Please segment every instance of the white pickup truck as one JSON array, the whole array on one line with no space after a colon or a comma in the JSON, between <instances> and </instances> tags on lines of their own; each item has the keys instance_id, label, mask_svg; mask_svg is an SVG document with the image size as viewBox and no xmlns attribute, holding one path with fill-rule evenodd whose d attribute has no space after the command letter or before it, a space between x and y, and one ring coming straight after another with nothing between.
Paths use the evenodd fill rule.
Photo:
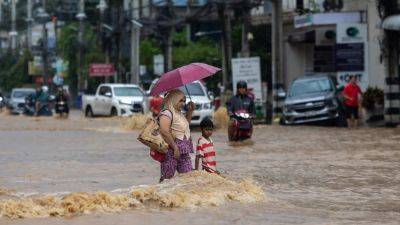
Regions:
<instances>
[{"instance_id":1,"label":"white pickup truck","mask_svg":"<svg viewBox=\"0 0 400 225\"><path fill-rule=\"evenodd\" d=\"M146 97L144 93L140 87L136 85L132 84L101 84L97 89L95 96L89 95L84 95L82 99L82 110L86 117L92 117L97 115L116 116L127 116L131 115L135 113L144 113L148 109Z\"/></svg>"}]
</instances>

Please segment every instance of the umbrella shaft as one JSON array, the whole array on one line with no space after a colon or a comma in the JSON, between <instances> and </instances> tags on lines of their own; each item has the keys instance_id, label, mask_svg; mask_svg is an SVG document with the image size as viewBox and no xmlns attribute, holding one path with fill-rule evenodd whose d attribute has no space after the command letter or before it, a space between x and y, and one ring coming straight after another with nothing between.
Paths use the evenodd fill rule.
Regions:
<instances>
[{"instance_id":1,"label":"umbrella shaft","mask_svg":"<svg viewBox=\"0 0 400 225\"><path fill-rule=\"evenodd\" d=\"M185 84L185 88L188 94L190 101L192 101L190 94L190 92L188 90L186 85Z\"/></svg>"}]
</instances>

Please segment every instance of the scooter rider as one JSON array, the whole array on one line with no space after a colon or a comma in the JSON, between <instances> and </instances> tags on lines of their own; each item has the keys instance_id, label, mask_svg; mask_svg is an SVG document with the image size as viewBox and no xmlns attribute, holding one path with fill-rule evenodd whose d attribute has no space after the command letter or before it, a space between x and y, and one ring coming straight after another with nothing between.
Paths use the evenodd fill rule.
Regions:
<instances>
[{"instance_id":1,"label":"scooter rider","mask_svg":"<svg viewBox=\"0 0 400 225\"><path fill-rule=\"evenodd\" d=\"M61 86L57 88L57 94L55 99L56 103L56 111L59 111L58 106L61 102L63 102L65 103L63 111L64 112L67 114L69 114L69 106L68 104L69 100L69 96L65 89Z\"/></svg>"},{"instance_id":2,"label":"scooter rider","mask_svg":"<svg viewBox=\"0 0 400 225\"><path fill-rule=\"evenodd\" d=\"M228 128L228 136L231 142L234 133L235 131L235 126L237 118L235 117L235 113L240 110L245 110L249 113L251 117L256 114L255 113L255 107L253 99L248 95L247 87L247 83L245 81L241 81L237 82L237 94L231 98L227 105L227 107L228 113L231 119L230 120Z\"/></svg>"},{"instance_id":3,"label":"scooter rider","mask_svg":"<svg viewBox=\"0 0 400 225\"><path fill-rule=\"evenodd\" d=\"M237 94L231 98L228 104L227 103L227 108L229 116L233 116L237 110L246 110L251 115L255 115L255 107L253 99L248 95L247 84L245 81L238 81L237 84Z\"/></svg>"},{"instance_id":4,"label":"scooter rider","mask_svg":"<svg viewBox=\"0 0 400 225\"><path fill-rule=\"evenodd\" d=\"M46 86L42 86L41 89L41 91L36 93L35 104L35 116L38 116L39 114L39 112L42 106L48 103L49 96L48 91L48 87Z\"/></svg>"}]
</instances>

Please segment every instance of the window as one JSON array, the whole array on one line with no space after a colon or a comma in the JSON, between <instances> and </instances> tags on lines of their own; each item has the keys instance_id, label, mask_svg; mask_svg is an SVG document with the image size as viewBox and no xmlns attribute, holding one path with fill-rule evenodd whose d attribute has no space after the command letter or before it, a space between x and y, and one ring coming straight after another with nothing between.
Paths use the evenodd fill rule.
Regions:
<instances>
[{"instance_id":1,"label":"window","mask_svg":"<svg viewBox=\"0 0 400 225\"><path fill-rule=\"evenodd\" d=\"M180 90L184 92L185 95L188 95L188 93L187 91L188 90L191 96L205 96L205 94L202 87L199 83L191 83L186 85L187 89L186 91L186 89L185 86L179 88Z\"/></svg>"},{"instance_id":2,"label":"window","mask_svg":"<svg viewBox=\"0 0 400 225\"><path fill-rule=\"evenodd\" d=\"M125 97L136 96L140 96L140 97L144 96L143 92L138 88L134 87L114 87L114 90L115 96Z\"/></svg>"},{"instance_id":3,"label":"window","mask_svg":"<svg viewBox=\"0 0 400 225\"><path fill-rule=\"evenodd\" d=\"M111 93L111 91L110 87L104 86L102 86L101 88L100 86L99 95L103 95L104 96L107 92Z\"/></svg>"},{"instance_id":4,"label":"window","mask_svg":"<svg viewBox=\"0 0 400 225\"><path fill-rule=\"evenodd\" d=\"M26 91L17 91L13 92L12 97L13 98L24 98L31 94L35 93L35 91L30 91L24 90Z\"/></svg>"},{"instance_id":5,"label":"window","mask_svg":"<svg viewBox=\"0 0 400 225\"><path fill-rule=\"evenodd\" d=\"M330 80L325 78L321 78L323 79L308 79L298 80L293 83L290 90L290 96L296 96L309 94L316 93L332 91L333 90L333 86Z\"/></svg>"}]
</instances>

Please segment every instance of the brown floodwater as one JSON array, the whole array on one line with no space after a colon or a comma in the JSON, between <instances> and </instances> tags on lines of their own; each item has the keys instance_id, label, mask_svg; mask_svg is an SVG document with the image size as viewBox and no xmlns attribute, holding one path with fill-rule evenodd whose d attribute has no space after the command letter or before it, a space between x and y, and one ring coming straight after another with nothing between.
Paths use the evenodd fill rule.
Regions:
<instances>
[{"instance_id":1,"label":"brown floodwater","mask_svg":"<svg viewBox=\"0 0 400 225\"><path fill-rule=\"evenodd\" d=\"M49 118L31 118L0 115L0 205L8 201L18 204L33 202L33 208L44 205L54 214L50 217L21 219L12 219L5 215L0 218L0 224L163 224L400 224L400 129L364 128L353 130L329 127L301 126L256 126L253 141L245 144L229 144L224 131L216 131L213 137L217 151L218 168L226 172L226 178L209 179L197 174L187 178L174 180L164 186L158 184L159 174L159 164L150 158L145 147L136 140L138 131L129 129L129 119L98 118L86 119L74 111L69 119ZM62 216L64 205L83 202L82 198L103 207L86 205L79 211L83 204ZM140 198L133 194L133 190L149 190L155 194ZM177 198L172 207L160 207L161 202ZM103 210L107 202L122 210ZM232 193L249 197L249 201L234 197ZM199 138L200 132L193 132L193 139ZM243 188L244 182L249 182L251 188ZM140 200L155 195L143 204ZM218 204L206 204L206 202L218 202ZM29 207L21 212L29 211ZM43 217L46 213L37 215Z\"/></svg>"}]
</instances>

